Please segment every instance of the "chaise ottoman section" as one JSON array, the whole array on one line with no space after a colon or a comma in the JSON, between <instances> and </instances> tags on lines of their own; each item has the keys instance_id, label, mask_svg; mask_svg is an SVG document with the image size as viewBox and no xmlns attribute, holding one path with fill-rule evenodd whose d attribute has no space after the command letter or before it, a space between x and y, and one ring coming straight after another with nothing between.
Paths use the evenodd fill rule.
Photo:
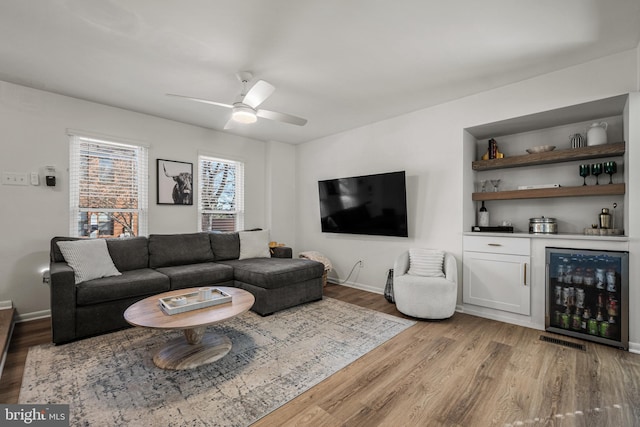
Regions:
<instances>
[{"instance_id":1,"label":"chaise ottoman section","mask_svg":"<svg viewBox=\"0 0 640 427\"><path fill-rule=\"evenodd\" d=\"M251 259L238 260L218 261L218 263L228 265L233 267L234 271L235 280L251 284L266 289L273 289L285 286L289 284L301 282L321 277L324 271L324 266L320 263L303 259L271 258L249 258Z\"/></svg>"},{"instance_id":2,"label":"chaise ottoman section","mask_svg":"<svg viewBox=\"0 0 640 427\"><path fill-rule=\"evenodd\" d=\"M251 292L256 298L252 311L264 316L291 307L301 304L322 299L323 288L322 277L324 270L323 264L314 261L302 259L268 258L249 258L251 259L238 260L218 261L218 263L224 264L234 267L235 286Z\"/></svg>"}]
</instances>

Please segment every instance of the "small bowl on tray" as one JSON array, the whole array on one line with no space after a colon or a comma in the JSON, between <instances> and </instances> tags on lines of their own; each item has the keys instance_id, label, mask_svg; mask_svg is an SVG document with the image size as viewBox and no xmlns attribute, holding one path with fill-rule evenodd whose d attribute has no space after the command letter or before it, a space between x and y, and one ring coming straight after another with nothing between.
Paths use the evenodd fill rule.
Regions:
<instances>
[{"instance_id":1,"label":"small bowl on tray","mask_svg":"<svg viewBox=\"0 0 640 427\"><path fill-rule=\"evenodd\" d=\"M541 145L543 146L538 146L527 149L525 150L530 154L540 153L544 152L553 151L556 147L557 146L547 145Z\"/></svg>"}]
</instances>

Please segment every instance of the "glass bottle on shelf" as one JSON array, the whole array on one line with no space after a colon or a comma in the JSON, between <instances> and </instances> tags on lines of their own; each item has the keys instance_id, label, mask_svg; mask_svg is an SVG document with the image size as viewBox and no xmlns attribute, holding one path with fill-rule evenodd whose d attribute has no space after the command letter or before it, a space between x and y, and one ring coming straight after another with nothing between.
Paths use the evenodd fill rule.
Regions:
<instances>
[{"instance_id":1,"label":"glass bottle on shelf","mask_svg":"<svg viewBox=\"0 0 640 427\"><path fill-rule=\"evenodd\" d=\"M485 202L483 201L480 209L478 213L478 225L482 227L488 227L489 225L489 213L485 206Z\"/></svg>"}]
</instances>

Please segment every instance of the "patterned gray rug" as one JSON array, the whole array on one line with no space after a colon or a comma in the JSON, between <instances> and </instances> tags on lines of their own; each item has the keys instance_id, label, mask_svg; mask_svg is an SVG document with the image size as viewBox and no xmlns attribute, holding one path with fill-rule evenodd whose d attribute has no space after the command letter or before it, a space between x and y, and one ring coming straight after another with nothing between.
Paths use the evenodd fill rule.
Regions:
<instances>
[{"instance_id":1,"label":"patterned gray rug","mask_svg":"<svg viewBox=\"0 0 640 427\"><path fill-rule=\"evenodd\" d=\"M40 345L29 349L20 395L19 403L61 403L70 405L71 425L102 426L248 426L409 327L415 322L377 312L329 298L291 309L264 318L249 312L216 326L219 331L231 338L234 346L225 357L211 364L187 371L164 371L153 365L152 354L169 339L180 336L181 332L165 332L140 328L135 328L60 346Z\"/></svg>"}]
</instances>

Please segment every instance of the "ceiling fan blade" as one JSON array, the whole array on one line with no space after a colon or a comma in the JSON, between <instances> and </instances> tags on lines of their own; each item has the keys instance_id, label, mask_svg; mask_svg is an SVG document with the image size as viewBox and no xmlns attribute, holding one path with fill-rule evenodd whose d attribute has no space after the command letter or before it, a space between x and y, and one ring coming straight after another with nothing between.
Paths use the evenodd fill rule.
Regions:
<instances>
[{"instance_id":1,"label":"ceiling fan blade","mask_svg":"<svg viewBox=\"0 0 640 427\"><path fill-rule=\"evenodd\" d=\"M182 95L172 94L165 94L168 96L184 98L190 100L194 101L208 104L215 105L227 108L233 108L233 105L222 103L217 102L204 99L196 98Z\"/></svg>"},{"instance_id":2,"label":"ceiling fan blade","mask_svg":"<svg viewBox=\"0 0 640 427\"><path fill-rule=\"evenodd\" d=\"M275 87L269 83L263 80L258 80L249 90L244 97L241 102L255 109L259 105L263 102L275 91Z\"/></svg>"},{"instance_id":3,"label":"ceiling fan blade","mask_svg":"<svg viewBox=\"0 0 640 427\"><path fill-rule=\"evenodd\" d=\"M233 129L237 127L237 122L232 118L230 118L226 123L223 129Z\"/></svg>"},{"instance_id":4,"label":"ceiling fan blade","mask_svg":"<svg viewBox=\"0 0 640 427\"><path fill-rule=\"evenodd\" d=\"M277 121L283 122L300 126L304 126L307 122L307 119L302 118L288 114L266 110L260 109L256 111L256 115L259 117Z\"/></svg>"}]
</instances>

